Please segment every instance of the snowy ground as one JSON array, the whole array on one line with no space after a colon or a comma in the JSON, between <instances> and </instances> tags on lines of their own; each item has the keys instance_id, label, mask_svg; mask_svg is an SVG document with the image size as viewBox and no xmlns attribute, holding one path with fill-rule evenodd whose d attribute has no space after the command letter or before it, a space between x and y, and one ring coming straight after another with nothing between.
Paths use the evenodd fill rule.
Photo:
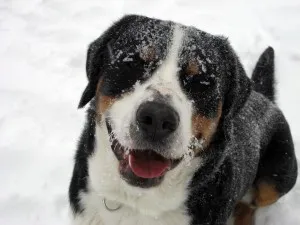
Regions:
<instances>
[{"instance_id":1,"label":"snowy ground","mask_svg":"<svg viewBox=\"0 0 300 225\"><path fill-rule=\"evenodd\" d=\"M276 49L278 92L278 102L290 123L296 146L297 155L300 159L300 100L300 2L296 0L254 0L250 1L194 0L128 0L124 1L114 0L107 1L93 0L86 1L72 0L0 0L0 181L0 225L7 225L38 225L68 224L67 190L72 168L72 159L77 138L83 125L84 110L78 111L76 107L86 82L85 69L86 46L124 13L137 13L164 19L170 19L214 33L228 36L241 58L248 72L251 71L259 55L266 46L271 45ZM276 205L268 209L258 220L257 225L300 225L300 182L297 187Z\"/></svg>"}]
</instances>

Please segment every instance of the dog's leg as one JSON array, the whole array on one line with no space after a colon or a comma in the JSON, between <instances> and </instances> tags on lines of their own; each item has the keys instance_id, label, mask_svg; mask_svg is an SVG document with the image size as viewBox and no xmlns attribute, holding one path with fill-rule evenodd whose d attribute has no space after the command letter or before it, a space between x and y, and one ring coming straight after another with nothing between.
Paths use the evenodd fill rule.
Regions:
<instances>
[{"instance_id":1,"label":"dog's leg","mask_svg":"<svg viewBox=\"0 0 300 225\"><path fill-rule=\"evenodd\" d=\"M254 189L253 204L258 207L263 207L271 204L275 202L283 195L289 191L294 185L296 181L297 175L297 164L295 155L294 150L293 142L288 124L285 119L283 115L280 113L277 118L278 120L275 126L276 126L270 141L266 148L267 149L262 149L260 161L256 178L254 184Z\"/></svg>"},{"instance_id":2,"label":"dog's leg","mask_svg":"<svg viewBox=\"0 0 300 225\"><path fill-rule=\"evenodd\" d=\"M249 204L242 202L238 202L235 208L234 213L234 225L254 225L254 215L255 209Z\"/></svg>"},{"instance_id":3,"label":"dog's leg","mask_svg":"<svg viewBox=\"0 0 300 225\"><path fill-rule=\"evenodd\" d=\"M263 180L262 180L258 182L257 181L255 195L253 201L254 205L257 207L264 207L272 204L276 202L280 197L283 193L279 193L281 192L277 189L275 184L271 184L274 182L267 182Z\"/></svg>"},{"instance_id":4,"label":"dog's leg","mask_svg":"<svg viewBox=\"0 0 300 225\"><path fill-rule=\"evenodd\" d=\"M247 195L247 201L241 200L243 201L237 203L234 214L234 225L254 225L254 215L257 208L268 206L276 202L279 198L290 190L295 184L297 176L297 164L294 149L293 142L288 124L282 114L279 114L277 118L278 120L276 124L271 138L266 148L261 150L261 157L255 181L252 190Z\"/></svg>"},{"instance_id":5,"label":"dog's leg","mask_svg":"<svg viewBox=\"0 0 300 225\"><path fill-rule=\"evenodd\" d=\"M254 216L256 209L260 207L264 207L274 203L278 200L281 194L276 188L276 186L268 182L262 181L261 181L256 184L256 186L252 192L252 204L247 202L247 203L242 201L237 203L237 204L234 211L234 225L254 225Z\"/></svg>"},{"instance_id":6,"label":"dog's leg","mask_svg":"<svg viewBox=\"0 0 300 225\"><path fill-rule=\"evenodd\" d=\"M254 225L254 215L256 207L251 204L253 197L253 189L251 188L246 194L236 205L234 209L233 216L232 225Z\"/></svg>"}]
</instances>

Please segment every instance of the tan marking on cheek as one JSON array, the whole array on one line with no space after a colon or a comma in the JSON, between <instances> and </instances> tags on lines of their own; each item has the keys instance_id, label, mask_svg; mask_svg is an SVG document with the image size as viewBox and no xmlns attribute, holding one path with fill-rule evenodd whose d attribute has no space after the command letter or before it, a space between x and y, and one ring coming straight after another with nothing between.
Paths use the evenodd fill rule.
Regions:
<instances>
[{"instance_id":1,"label":"tan marking on cheek","mask_svg":"<svg viewBox=\"0 0 300 225\"><path fill-rule=\"evenodd\" d=\"M156 49L154 47L150 46L151 47L145 47L141 50L140 54L140 58L144 60L145 62L149 62L153 61L156 57L157 53L156 55Z\"/></svg>"},{"instance_id":2,"label":"tan marking on cheek","mask_svg":"<svg viewBox=\"0 0 300 225\"><path fill-rule=\"evenodd\" d=\"M260 181L262 182L259 182L256 188L255 193L254 200L254 204L258 207L262 207L267 206L274 203L278 200L280 196L278 191L276 189L274 184L271 184L264 181Z\"/></svg>"},{"instance_id":3,"label":"tan marking on cheek","mask_svg":"<svg viewBox=\"0 0 300 225\"><path fill-rule=\"evenodd\" d=\"M220 101L218 108L217 116L214 118L208 118L200 114L197 114L193 115L192 120L192 130L193 136L200 140L201 139L205 140L204 141L203 147L206 148L209 144L213 136L216 131L222 112L222 104ZM195 153L197 153L202 149L195 149Z\"/></svg>"},{"instance_id":4,"label":"tan marking on cheek","mask_svg":"<svg viewBox=\"0 0 300 225\"><path fill-rule=\"evenodd\" d=\"M105 113L112 105L116 100L116 98L109 96L100 96L99 100L97 105L98 105L99 109L98 107L97 113L98 112L101 114Z\"/></svg>"},{"instance_id":5,"label":"tan marking on cheek","mask_svg":"<svg viewBox=\"0 0 300 225\"><path fill-rule=\"evenodd\" d=\"M187 76L188 75L190 75L191 76L199 74L200 70L199 68L199 64L194 61L189 61L188 65L186 69Z\"/></svg>"},{"instance_id":6,"label":"tan marking on cheek","mask_svg":"<svg viewBox=\"0 0 300 225\"><path fill-rule=\"evenodd\" d=\"M103 115L112 105L117 99L115 97L111 96L106 96L101 94L100 91L103 81L103 79L101 79L98 83L96 93L96 110L98 119L101 119L101 115Z\"/></svg>"},{"instance_id":7,"label":"tan marking on cheek","mask_svg":"<svg viewBox=\"0 0 300 225\"><path fill-rule=\"evenodd\" d=\"M247 203L239 202L236 206L234 212L234 225L253 225L254 223L254 217L255 209L248 204Z\"/></svg>"}]
</instances>

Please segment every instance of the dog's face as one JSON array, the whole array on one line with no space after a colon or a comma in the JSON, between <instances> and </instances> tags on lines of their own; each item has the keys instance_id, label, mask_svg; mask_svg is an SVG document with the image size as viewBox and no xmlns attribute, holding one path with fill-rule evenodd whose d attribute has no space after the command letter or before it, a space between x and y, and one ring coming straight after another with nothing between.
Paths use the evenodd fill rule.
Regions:
<instances>
[{"instance_id":1,"label":"dog's face","mask_svg":"<svg viewBox=\"0 0 300 225\"><path fill-rule=\"evenodd\" d=\"M226 94L237 85L230 85L230 79L234 79L231 69L237 70L234 60L226 56L229 47L224 39L210 35L191 27L187 27L174 23L151 19L144 17L125 17L91 45L88 54L87 70L90 83L81 100L81 106L95 96L95 100L97 116L97 125L106 131L110 137L111 149L119 162L119 171L123 179L131 185L147 188L159 185L167 173L178 165L195 157L201 156L201 152L208 151L223 115L231 112L223 106L235 104L233 100L226 102Z\"/></svg>"}]
</instances>

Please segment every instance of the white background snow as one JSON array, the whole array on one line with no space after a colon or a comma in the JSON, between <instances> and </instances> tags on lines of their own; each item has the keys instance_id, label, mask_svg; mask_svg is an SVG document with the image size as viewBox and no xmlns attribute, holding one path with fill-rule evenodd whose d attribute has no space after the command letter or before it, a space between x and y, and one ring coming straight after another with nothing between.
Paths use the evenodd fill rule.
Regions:
<instances>
[{"instance_id":1,"label":"white background snow","mask_svg":"<svg viewBox=\"0 0 300 225\"><path fill-rule=\"evenodd\" d=\"M260 54L269 44L276 49L276 63L278 102L290 123L298 156L300 159L300 4L300 0L252 0L248 1L194 0L112 0L108 1L92 0L87 1L71 0L0 0L0 181L0 225L7 225L49 225L57 225L68 224L68 214L67 191L73 165L72 160L77 140L84 122L84 110L76 110L79 98L86 84L85 63L87 45L115 21L126 13L136 13L164 19L169 19L189 25L193 25L203 30L216 34L223 34L228 36L242 60L248 73L250 73ZM273 207L264 210L258 218L257 225L300 225L300 182L294 190Z\"/></svg>"}]
</instances>

